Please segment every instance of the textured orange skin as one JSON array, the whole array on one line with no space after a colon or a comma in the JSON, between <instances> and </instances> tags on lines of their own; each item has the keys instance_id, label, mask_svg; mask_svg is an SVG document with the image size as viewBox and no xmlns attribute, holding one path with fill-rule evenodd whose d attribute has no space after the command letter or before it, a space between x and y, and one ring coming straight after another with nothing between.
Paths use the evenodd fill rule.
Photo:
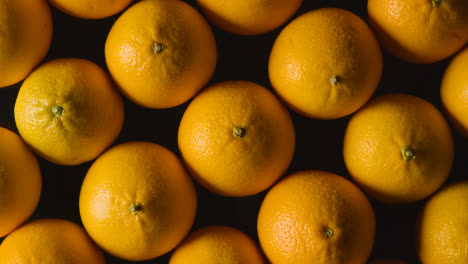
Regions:
<instances>
[{"instance_id":1,"label":"textured orange skin","mask_svg":"<svg viewBox=\"0 0 468 264\"><path fill-rule=\"evenodd\" d=\"M464 46L468 41L468 1L464 0L442 0L438 6L434 8L431 0L368 0L368 17L369 23L375 32L382 46L393 55L405 61L413 63L426 64L437 62L452 55Z\"/></svg>"},{"instance_id":2,"label":"textured orange skin","mask_svg":"<svg viewBox=\"0 0 468 264\"><path fill-rule=\"evenodd\" d=\"M167 253L178 245L189 231L194 220L197 204L195 189L190 177L186 172L181 162L172 152L157 144L142 142L132 142L116 146L109 150L96 160L86 175L81 189L79 205L81 218L86 229L93 240L102 248L109 253L119 258L134 261L148 260ZM130 206L136 202L142 205L142 210L140 214L134 215L130 210Z\"/></svg>"},{"instance_id":3,"label":"textured orange skin","mask_svg":"<svg viewBox=\"0 0 468 264\"><path fill-rule=\"evenodd\" d=\"M153 108L167 108L176 106L185 102L195 95L210 79L215 70L217 55L215 39L210 27L201 15L193 8L185 2L178 0L143 0L130 7L114 24L108 36L105 47L105 54L107 65L112 76L124 94L134 102L144 107ZM162 44L164 48L162 52L155 53L152 46L156 43Z\"/></svg>"},{"instance_id":4,"label":"textured orange skin","mask_svg":"<svg viewBox=\"0 0 468 264\"><path fill-rule=\"evenodd\" d=\"M65 13L72 16L85 19L99 19L111 16L116 14L126 8L134 0L49 0L51 4Z\"/></svg>"},{"instance_id":5,"label":"textured orange skin","mask_svg":"<svg viewBox=\"0 0 468 264\"><path fill-rule=\"evenodd\" d=\"M66 58L54 60L46 63L37 68L24 82L20 89L15 106L15 119L19 132L28 145L39 155L51 162L62 165L76 165L92 160L100 154L117 138L123 125L124 115L123 103L119 93L114 87L108 75L97 65L87 60ZM52 108L57 105L64 107L62 116L57 116L52 112Z\"/></svg>"},{"instance_id":6,"label":"textured orange skin","mask_svg":"<svg viewBox=\"0 0 468 264\"><path fill-rule=\"evenodd\" d=\"M52 37L52 18L50 9L46 0L0 0L0 87L4 87L12 85L24 79L40 62L46 55L50 45Z\"/></svg>"},{"instance_id":7,"label":"textured orange skin","mask_svg":"<svg viewBox=\"0 0 468 264\"><path fill-rule=\"evenodd\" d=\"M5 236L26 221L33 213L39 201L41 192L41 173L37 159L18 135L4 128L0 127L0 237Z\"/></svg>"},{"instance_id":8,"label":"textured orange skin","mask_svg":"<svg viewBox=\"0 0 468 264\"><path fill-rule=\"evenodd\" d=\"M105 264L105 260L102 253L91 240L87 235L83 228L69 221L58 219L41 219L28 223L11 233L2 243L0 247L0 263L5 264L37 264L56 264L60 263L73 264L80 264L84 263L91 264Z\"/></svg>"},{"instance_id":9,"label":"textured orange skin","mask_svg":"<svg viewBox=\"0 0 468 264\"><path fill-rule=\"evenodd\" d=\"M374 260L368 263L369 264L409 264L409 262L398 260Z\"/></svg>"},{"instance_id":10,"label":"textured orange skin","mask_svg":"<svg viewBox=\"0 0 468 264\"><path fill-rule=\"evenodd\" d=\"M272 264L339 264L343 263L352 264L364 264L370 254L374 240L375 228L375 218L373 210L365 195L354 185L349 181L337 175L322 171L302 171L288 176L273 187L268 193L261 206L258 218L258 233L261 246ZM333 231L331 238L325 238L323 231L326 227Z\"/></svg>"},{"instance_id":11,"label":"textured orange skin","mask_svg":"<svg viewBox=\"0 0 468 264\"><path fill-rule=\"evenodd\" d=\"M211 264L243 264L264 264L265 262L261 252L256 244L249 236L238 230L230 227L222 226L209 226L198 230L189 235L184 241L174 252L168 264L192 264L196 259L196 263Z\"/></svg>"},{"instance_id":12,"label":"textured orange skin","mask_svg":"<svg viewBox=\"0 0 468 264\"><path fill-rule=\"evenodd\" d=\"M269 76L273 87L278 94L292 109L300 114L313 118L322 119L335 119L351 114L367 102L374 92L380 80L382 72L382 55L377 41L371 30L363 20L349 11L333 8L323 8L308 12L292 21L280 34L274 44L269 61ZM333 86L329 79L334 75L338 76L340 82Z\"/></svg>"},{"instance_id":13,"label":"textured orange skin","mask_svg":"<svg viewBox=\"0 0 468 264\"><path fill-rule=\"evenodd\" d=\"M449 65L446 70L443 77L441 87L441 99L444 109L453 125L457 128L458 131L466 137L468 137L468 63L468 48L466 48L455 57Z\"/></svg>"},{"instance_id":14,"label":"textured orange skin","mask_svg":"<svg viewBox=\"0 0 468 264\"><path fill-rule=\"evenodd\" d=\"M206 89L194 99L185 112L179 127L178 144L184 160L195 179L208 189L221 195L230 196L246 196L255 194L268 188L277 180L288 167L292 159L295 147L295 133L292 121L287 111L275 97L265 88L255 83L244 81L229 81L216 84ZM245 136L236 138L233 134L233 129L238 126L245 128Z\"/></svg>"},{"instance_id":15,"label":"textured orange skin","mask_svg":"<svg viewBox=\"0 0 468 264\"><path fill-rule=\"evenodd\" d=\"M383 96L376 97L352 117L345 132L343 153L346 166L350 174L359 186L370 195L383 202L390 203L409 203L425 198L438 189L447 178L452 167L454 155L452 135L448 125L441 113L433 106L426 101L417 97L403 94L391 94ZM409 160L404 160L401 149L409 145L415 152L415 159Z\"/></svg>"},{"instance_id":16,"label":"textured orange skin","mask_svg":"<svg viewBox=\"0 0 468 264\"><path fill-rule=\"evenodd\" d=\"M273 30L285 23L297 12L303 0L245 0L241 1L237 0L226 0L222 1L216 0L196 0L202 11L213 24L226 31L237 34L246 35L256 35L265 33Z\"/></svg>"},{"instance_id":17,"label":"textured orange skin","mask_svg":"<svg viewBox=\"0 0 468 264\"><path fill-rule=\"evenodd\" d=\"M463 181L457 183L451 184L443 188L428 200L422 210L416 228L416 244L419 257L422 263L427 264L439 264L468 263L468 181Z\"/></svg>"}]
</instances>

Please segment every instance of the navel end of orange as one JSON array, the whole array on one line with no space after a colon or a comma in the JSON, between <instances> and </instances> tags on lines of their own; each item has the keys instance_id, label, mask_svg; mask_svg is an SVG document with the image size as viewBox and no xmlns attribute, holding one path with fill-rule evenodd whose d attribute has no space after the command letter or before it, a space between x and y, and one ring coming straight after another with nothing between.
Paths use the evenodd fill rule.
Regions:
<instances>
[{"instance_id":1,"label":"navel end of orange","mask_svg":"<svg viewBox=\"0 0 468 264\"><path fill-rule=\"evenodd\" d=\"M416 158L416 154L414 149L413 148L409 146L404 146L406 147L401 148L401 152L404 160L406 161L411 160Z\"/></svg>"}]
</instances>

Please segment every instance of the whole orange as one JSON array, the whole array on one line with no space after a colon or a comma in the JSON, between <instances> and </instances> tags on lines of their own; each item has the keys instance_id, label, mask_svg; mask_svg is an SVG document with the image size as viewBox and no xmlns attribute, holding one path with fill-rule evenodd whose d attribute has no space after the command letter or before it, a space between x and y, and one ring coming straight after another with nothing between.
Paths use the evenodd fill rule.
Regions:
<instances>
[{"instance_id":1,"label":"whole orange","mask_svg":"<svg viewBox=\"0 0 468 264\"><path fill-rule=\"evenodd\" d=\"M79 204L81 218L86 229L93 240L102 248L109 253L119 258L134 261L148 260L167 253L178 245L190 230L195 217L197 201L194 185L179 159L172 152L157 144L142 142L130 142L113 147L96 160L89 170L84 180L81 190Z\"/></svg>"},{"instance_id":2,"label":"whole orange","mask_svg":"<svg viewBox=\"0 0 468 264\"><path fill-rule=\"evenodd\" d=\"M442 114L430 103L417 97L403 94L390 94L375 98L352 117L345 132L343 153L346 166L350 174L361 188L370 195L381 201L389 203L409 203L425 198L438 189L448 177L451 169L454 157L454 147L450 129Z\"/></svg>"},{"instance_id":3,"label":"whole orange","mask_svg":"<svg viewBox=\"0 0 468 264\"><path fill-rule=\"evenodd\" d=\"M405 61L415 63L426 64L436 62L449 57L463 47L468 41L468 1L463 0L369 0L367 8L369 22L376 34L382 46L393 55Z\"/></svg>"},{"instance_id":4,"label":"whole orange","mask_svg":"<svg viewBox=\"0 0 468 264\"><path fill-rule=\"evenodd\" d=\"M380 80L382 72L382 56L378 43L370 29L364 21L349 11L335 8L323 8L308 12L292 21L280 34L275 42L270 55L269 64L269 75L272 86L278 94L292 109L301 114L309 117L321 119L335 119L351 114L367 102L374 92Z\"/></svg>"},{"instance_id":5,"label":"whole orange","mask_svg":"<svg viewBox=\"0 0 468 264\"><path fill-rule=\"evenodd\" d=\"M178 0L144 0L135 4L122 14L113 26L108 36L105 47L105 54L107 65L112 76L124 94L135 103L148 108L167 108L176 106L185 102L195 95L210 79L215 69L217 57L216 43L212 32L208 24L198 12L185 2Z\"/></svg>"},{"instance_id":6,"label":"whole orange","mask_svg":"<svg viewBox=\"0 0 468 264\"><path fill-rule=\"evenodd\" d=\"M179 148L185 162L195 179L206 188L221 195L230 196L244 196L256 194L270 187L284 172L288 167L292 159L295 147L295 133L292 121L287 111L275 97L265 88L255 83L244 81L229 81L216 84L206 89L193 100L186 110L180 123L178 139Z\"/></svg>"},{"instance_id":7,"label":"whole orange","mask_svg":"<svg viewBox=\"0 0 468 264\"><path fill-rule=\"evenodd\" d=\"M49 0L51 4L65 13L72 16L85 19L98 19L108 17L116 14L126 8L133 0L98 0L100 1L92 0Z\"/></svg>"}]
</instances>

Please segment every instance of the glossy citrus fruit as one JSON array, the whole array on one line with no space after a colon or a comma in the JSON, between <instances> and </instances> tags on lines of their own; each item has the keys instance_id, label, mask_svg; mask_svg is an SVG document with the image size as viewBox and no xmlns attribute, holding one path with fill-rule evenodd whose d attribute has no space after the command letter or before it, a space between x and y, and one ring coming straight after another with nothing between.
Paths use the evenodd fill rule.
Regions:
<instances>
[{"instance_id":1,"label":"glossy citrus fruit","mask_svg":"<svg viewBox=\"0 0 468 264\"><path fill-rule=\"evenodd\" d=\"M387 259L383 260L384 259L380 260L374 260L368 263L369 264L409 264L409 262L398 260L393 260Z\"/></svg>"},{"instance_id":2,"label":"glossy citrus fruit","mask_svg":"<svg viewBox=\"0 0 468 264\"><path fill-rule=\"evenodd\" d=\"M46 0L0 0L0 87L12 85L22 80L37 66L47 53L52 39L52 18L50 9Z\"/></svg>"},{"instance_id":3,"label":"glossy citrus fruit","mask_svg":"<svg viewBox=\"0 0 468 264\"><path fill-rule=\"evenodd\" d=\"M416 63L432 63L447 58L463 47L468 41L468 1L462 0L369 0L367 8L369 23L375 32L383 47L393 55L405 61Z\"/></svg>"},{"instance_id":4,"label":"glossy citrus fruit","mask_svg":"<svg viewBox=\"0 0 468 264\"><path fill-rule=\"evenodd\" d=\"M227 196L245 196L255 194L266 189L279 179L291 162L295 146L295 133L292 121L287 111L275 97L265 88L255 83L244 81L229 81L216 84L206 89L193 100L184 114L179 127L178 141L180 150L185 162L195 179L208 189L219 194Z\"/></svg>"},{"instance_id":5,"label":"glossy citrus fruit","mask_svg":"<svg viewBox=\"0 0 468 264\"><path fill-rule=\"evenodd\" d=\"M11 233L2 243L0 247L0 263L5 264L24 264L28 263L53 264L61 263L72 264L79 264L83 263L94 264L105 264L105 260L102 253L87 235L83 228L69 221L58 219L41 219L28 223Z\"/></svg>"},{"instance_id":6,"label":"glossy citrus fruit","mask_svg":"<svg viewBox=\"0 0 468 264\"><path fill-rule=\"evenodd\" d=\"M297 12L303 0L290 0L286 1L280 0L245 0L241 1L235 0L227 0L223 1L213 0L197 0L197 2L203 12L213 24L226 31L237 34L246 35L255 35L265 33L273 30L285 23Z\"/></svg>"},{"instance_id":7,"label":"glossy citrus fruit","mask_svg":"<svg viewBox=\"0 0 468 264\"><path fill-rule=\"evenodd\" d=\"M468 263L468 216L467 212L468 204L468 181L465 181L451 184L443 188L428 200L422 209L418 223L416 227L416 241L419 258L423 264L439 264Z\"/></svg>"},{"instance_id":8,"label":"glossy citrus fruit","mask_svg":"<svg viewBox=\"0 0 468 264\"><path fill-rule=\"evenodd\" d=\"M195 189L190 177L186 172L180 160L170 151L157 144L142 142L130 142L113 147L96 160L89 170L84 180L81 191L79 204L81 218L86 229L94 241L107 252L119 258L135 261L152 259L168 252L177 246L189 231L194 220L197 203Z\"/></svg>"},{"instance_id":9,"label":"glossy citrus fruit","mask_svg":"<svg viewBox=\"0 0 468 264\"><path fill-rule=\"evenodd\" d=\"M87 60L66 58L54 60L44 64L34 71L24 82L20 89L15 106L15 120L19 131L24 140L31 146L36 153L53 163L64 165L76 165L94 159L100 154L117 138L123 125L124 113L122 100L118 92L114 87L108 75L97 65Z\"/></svg>"},{"instance_id":10,"label":"glossy citrus fruit","mask_svg":"<svg viewBox=\"0 0 468 264\"><path fill-rule=\"evenodd\" d=\"M381 201L389 203L409 203L425 198L438 189L447 178L451 169L454 157L453 143L449 126L440 112L428 102L415 96L400 94L390 94L375 98L352 117L345 132L344 143L344 161L349 172L354 179L368 194Z\"/></svg>"},{"instance_id":11,"label":"glossy citrus fruit","mask_svg":"<svg viewBox=\"0 0 468 264\"><path fill-rule=\"evenodd\" d=\"M311 11L293 20L280 34L276 40L270 55L269 64L269 75L272 86L283 100L295 111L308 117L322 119L335 119L351 114L367 102L374 92L380 80L382 72L382 56L378 43L370 29L364 21L349 11L335 8L324 8Z\"/></svg>"},{"instance_id":12,"label":"glossy citrus fruit","mask_svg":"<svg viewBox=\"0 0 468 264\"><path fill-rule=\"evenodd\" d=\"M133 0L49 0L55 7L59 9L63 12L69 15L80 18L87 19L98 19L108 17L116 14L126 8Z\"/></svg>"},{"instance_id":13,"label":"glossy citrus fruit","mask_svg":"<svg viewBox=\"0 0 468 264\"><path fill-rule=\"evenodd\" d=\"M214 36L208 24L198 12L185 2L178 0L143 0L130 7L114 24L107 38L105 49L106 61L110 72L116 82L126 96L139 105L150 108L167 108L176 106L185 102L195 95L210 79L215 70L217 54Z\"/></svg>"},{"instance_id":14,"label":"glossy citrus fruit","mask_svg":"<svg viewBox=\"0 0 468 264\"><path fill-rule=\"evenodd\" d=\"M239 264L243 263L248 264L265 264L262 254L256 244L249 236L238 230L230 227L220 226L210 226L198 230L189 235L184 241L174 252L168 264L193 264L195 259L197 263L210 264Z\"/></svg>"},{"instance_id":15,"label":"glossy citrus fruit","mask_svg":"<svg viewBox=\"0 0 468 264\"><path fill-rule=\"evenodd\" d=\"M464 135L468 137L468 76L467 72L468 66L468 48L466 48L454 58L447 68L442 79L441 90L441 99L446 113L454 126Z\"/></svg>"},{"instance_id":16,"label":"glossy citrus fruit","mask_svg":"<svg viewBox=\"0 0 468 264\"><path fill-rule=\"evenodd\" d=\"M3 237L18 227L30 217L36 208L40 198L41 188L41 172L36 158L19 136L7 129L0 127L0 237Z\"/></svg>"},{"instance_id":17,"label":"glossy citrus fruit","mask_svg":"<svg viewBox=\"0 0 468 264\"><path fill-rule=\"evenodd\" d=\"M271 189L266 196L261 206L258 218L258 233L261 245L266 255L273 264L332 264L347 263L352 264L365 263L371 251L374 239L375 229L375 219L373 209L364 194L353 184L344 178L334 174L322 171L302 171L291 175L282 180Z\"/></svg>"}]
</instances>

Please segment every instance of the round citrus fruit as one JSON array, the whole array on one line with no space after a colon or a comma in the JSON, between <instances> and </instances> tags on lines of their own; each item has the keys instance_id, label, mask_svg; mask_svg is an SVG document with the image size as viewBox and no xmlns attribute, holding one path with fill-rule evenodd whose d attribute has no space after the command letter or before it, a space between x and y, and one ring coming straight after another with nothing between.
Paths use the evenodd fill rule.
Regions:
<instances>
[{"instance_id":1,"label":"round citrus fruit","mask_svg":"<svg viewBox=\"0 0 468 264\"><path fill-rule=\"evenodd\" d=\"M133 0L72 0L49 0L55 7L59 9L63 12L69 15L80 18L87 19L98 19L108 17L116 14L126 8Z\"/></svg>"},{"instance_id":2,"label":"round citrus fruit","mask_svg":"<svg viewBox=\"0 0 468 264\"><path fill-rule=\"evenodd\" d=\"M468 137L468 76L467 72L468 66L468 48L466 48L454 58L447 68L442 79L441 90L441 99L446 113L454 126L464 135Z\"/></svg>"},{"instance_id":3,"label":"round citrus fruit","mask_svg":"<svg viewBox=\"0 0 468 264\"><path fill-rule=\"evenodd\" d=\"M369 0L367 9L369 23L374 30L383 47L393 55L405 61L422 64L431 63L447 58L463 47L468 41L468 1L462 0Z\"/></svg>"},{"instance_id":4,"label":"round citrus fruit","mask_svg":"<svg viewBox=\"0 0 468 264\"><path fill-rule=\"evenodd\" d=\"M208 24L198 12L185 2L178 0L143 0L129 8L114 24L108 36L105 47L105 55L107 64L111 74L124 94L135 103L148 108L167 108L176 106L185 102L195 95L210 79L215 70L217 54L214 36Z\"/></svg>"},{"instance_id":5,"label":"round citrus fruit","mask_svg":"<svg viewBox=\"0 0 468 264\"><path fill-rule=\"evenodd\" d=\"M94 159L101 153L117 138L123 125L124 113L122 100L107 74L97 65L89 61L81 59L68 59L53 60L39 67L26 79L20 89L14 110L16 123L19 131L24 140L32 147L34 151L44 158L54 163L64 165L76 165Z\"/></svg>"},{"instance_id":6,"label":"round citrus fruit","mask_svg":"<svg viewBox=\"0 0 468 264\"><path fill-rule=\"evenodd\" d=\"M270 190L262 203L258 217L258 233L261 245L266 255L273 264L313 264L365 263L371 251L374 239L375 229L375 219L373 209L364 194L353 184L344 178L334 174L322 171L301 171L293 174L283 179Z\"/></svg>"},{"instance_id":7,"label":"round citrus fruit","mask_svg":"<svg viewBox=\"0 0 468 264\"><path fill-rule=\"evenodd\" d=\"M88 263L89 264L105 264L105 260L102 253L91 240L87 235L83 228L69 221L58 219L41 219L28 223L11 233L2 243L0 247L0 263L5 264L24 264L28 263L53 264L61 263L74 264Z\"/></svg>"},{"instance_id":8,"label":"round citrus fruit","mask_svg":"<svg viewBox=\"0 0 468 264\"><path fill-rule=\"evenodd\" d=\"M50 9L46 0L0 0L0 87L5 87L17 83L23 79L37 66L47 53L52 39L52 18Z\"/></svg>"},{"instance_id":9,"label":"round citrus fruit","mask_svg":"<svg viewBox=\"0 0 468 264\"><path fill-rule=\"evenodd\" d=\"M86 229L93 240L102 248L109 253L117 257L128 260L137 261L152 259L168 252L177 246L190 230L195 216L197 200L194 186L182 163L172 152L157 144L141 142L130 142L113 147L96 160L87 173L82 186L79 203L81 218Z\"/></svg>"},{"instance_id":10,"label":"round citrus fruit","mask_svg":"<svg viewBox=\"0 0 468 264\"><path fill-rule=\"evenodd\" d=\"M0 127L0 237L3 237L15 229L27 220L35 210L40 198L41 188L41 172L36 158L19 136L7 129Z\"/></svg>"},{"instance_id":11,"label":"round citrus fruit","mask_svg":"<svg viewBox=\"0 0 468 264\"><path fill-rule=\"evenodd\" d=\"M425 198L438 189L447 178L451 169L454 157L454 149L451 133L448 125L441 113L433 106L426 101L417 97L403 94L391 94L375 98L352 117L345 132L344 143L344 161L349 172L356 182L370 195L383 202L392 203L409 203Z\"/></svg>"},{"instance_id":12,"label":"round citrus fruit","mask_svg":"<svg viewBox=\"0 0 468 264\"><path fill-rule=\"evenodd\" d=\"M238 230L230 227L220 226L210 226L198 230L189 235L184 241L174 252L168 264L193 264L195 259L197 263L210 264L239 264L243 263L248 264L265 264L262 254L257 246L249 236Z\"/></svg>"},{"instance_id":13,"label":"round citrus fruit","mask_svg":"<svg viewBox=\"0 0 468 264\"><path fill-rule=\"evenodd\" d=\"M197 2L203 12L213 24L226 31L237 34L246 35L255 35L265 33L273 30L285 23L297 12L303 0L290 0L286 1L280 0L245 0L241 1L235 0L227 0L223 1L213 0L197 0Z\"/></svg>"},{"instance_id":14,"label":"round citrus fruit","mask_svg":"<svg viewBox=\"0 0 468 264\"><path fill-rule=\"evenodd\" d=\"M351 114L367 102L376 89L382 75L382 56L378 43L370 29L364 21L349 11L333 8L324 8L311 11L293 20L280 34L276 40L270 55L269 64L269 75L272 86L283 100L295 111L308 117L322 119L335 119Z\"/></svg>"},{"instance_id":15,"label":"round citrus fruit","mask_svg":"<svg viewBox=\"0 0 468 264\"><path fill-rule=\"evenodd\" d=\"M468 204L468 180L462 182L454 183L443 188L428 200L422 209L416 229L416 241L419 258L423 264L440 264L463 263L468 263L468 216L467 212Z\"/></svg>"},{"instance_id":16,"label":"round citrus fruit","mask_svg":"<svg viewBox=\"0 0 468 264\"><path fill-rule=\"evenodd\" d=\"M369 264L409 264L408 262L399 260L393 260L387 259L383 260L384 259L380 260L374 260L368 263Z\"/></svg>"},{"instance_id":17,"label":"round citrus fruit","mask_svg":"<svg viewBox=\"0 0 468 264\"><path fill-rule=\"evenodd\" d=\"M184 114L179 127L178 143L180 151L191 173L198 182L210 190L221 195L230 196L242 196L253 195L266 189L279 179L291 162L295 146L295 133L292 121L287 111L275 97L265 88L252 82L242 81L229 81L216 84L206 89L193 100Z\"/></svg>"}]
</instances>

